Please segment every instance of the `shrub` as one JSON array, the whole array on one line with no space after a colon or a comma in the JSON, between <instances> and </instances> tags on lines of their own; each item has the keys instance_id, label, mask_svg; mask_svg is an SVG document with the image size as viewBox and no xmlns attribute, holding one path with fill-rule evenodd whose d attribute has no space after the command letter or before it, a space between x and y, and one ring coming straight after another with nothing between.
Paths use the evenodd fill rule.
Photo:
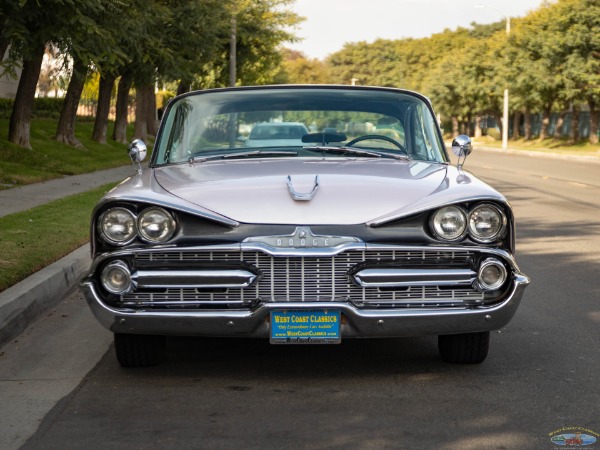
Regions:
<instances>
[{"instance_id":1,"label":"shrub","mask_svg":"<svg viewBox=\"0 0 600 450\"><path fill-rule=\"evenodd\" d=\"M33 116L37 118L55 118L59 117L64 99L62 98L35 98L34 103ZM14 103L14 99L0 98L0 118L9 119L12 113Z\"/></svg>"}]
</instances>

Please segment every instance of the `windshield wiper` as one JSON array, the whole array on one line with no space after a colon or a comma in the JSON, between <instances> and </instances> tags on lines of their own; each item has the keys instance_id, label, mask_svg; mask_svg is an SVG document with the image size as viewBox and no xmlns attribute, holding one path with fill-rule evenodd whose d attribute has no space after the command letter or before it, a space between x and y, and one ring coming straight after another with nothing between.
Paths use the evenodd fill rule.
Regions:
<instances>
[{"instance_id":1,"label":"windshield wiper","mask_svg":"<svg viewBox=\"0 0 600 450\"><path fill-rule=\"evenodd\" d=\"M259 156L297 156L298 152L282 151L271 151L255 150L253 151L247 151L214 155L207 156L201 157L202 156L197 156L190 158L188 162L191 163L199 162L200 163L213 160L241 158Z\"/></svg>"},{"instance_id":2,"label":"windshield wiper","mask_svg":"<svg viewBox=\"0 0 600 450\"><path fill-rule=\"evenodd\" d=\"M302 149L313 151L320 151L330 153L350 154L362 156L381 158L382 157L387 157L395 159L410 160L410 156L403 154L396 154L384 152L380 152L364 150L351 147L347 147L343 146L339 147L333 146L307 146Z\"/></svg>"}]
</instances>

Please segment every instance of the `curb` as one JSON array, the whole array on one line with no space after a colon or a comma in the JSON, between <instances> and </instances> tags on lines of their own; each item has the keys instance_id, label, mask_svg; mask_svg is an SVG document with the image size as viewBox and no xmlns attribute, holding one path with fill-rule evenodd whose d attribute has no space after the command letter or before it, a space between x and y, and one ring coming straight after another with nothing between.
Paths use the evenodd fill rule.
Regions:
<instances>
[{"instance_id":1,"label":"curb","mask_svg":"<svg viewBox=\"0 0 600 450\"><path fill-rule=\"evenodd\" d=\"M0 293L0 347L16 337L25 330L31 322L60 301L65 295L72 291L91 264L91 260L88 243L63 258L39 271L17 284Z\"/></svg>"}]
</instances>

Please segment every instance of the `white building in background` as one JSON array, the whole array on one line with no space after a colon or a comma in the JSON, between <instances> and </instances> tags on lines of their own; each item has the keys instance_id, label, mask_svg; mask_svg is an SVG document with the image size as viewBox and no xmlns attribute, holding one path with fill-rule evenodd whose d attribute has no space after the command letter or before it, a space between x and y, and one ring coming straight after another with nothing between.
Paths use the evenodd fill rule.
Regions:
<instances>
[{"instance_id":1,"label":"white building in background","mask_svg":"<svg viewBox=\"0 0 600 450\"><path fill-rule=\"evenodd\" d=\"M14 70L17 77L15 78L10 74L5 72L4 68L0 68L0 98L10 98L14 99L16 97L21 71L21 67L16 67ZM9 49L2 57L2 61L7 57Z\"/></svg>"},{"instance_id":2,"label":"white building in background","mask_svg":"<svg viewBox=\"0 0 600 450\"><path fill-rule=\"evenodd\" d=\"M46 47L41 66L40 74L36 90L36 97L57 97L61 98L65 96L66 92L61 87L61 85L66 86L70 77L69 68L69 62L64 55L60 54L57 48L50 45Z\"/></svg>"}]
</instances>

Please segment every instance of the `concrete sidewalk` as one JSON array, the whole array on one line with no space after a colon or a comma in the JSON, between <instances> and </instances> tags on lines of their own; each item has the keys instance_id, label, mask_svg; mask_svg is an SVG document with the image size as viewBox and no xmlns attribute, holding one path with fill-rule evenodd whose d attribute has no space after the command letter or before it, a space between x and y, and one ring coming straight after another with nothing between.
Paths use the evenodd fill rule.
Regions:
<instances>
[{"instance_id":1,"label":"concrete sidewalk","mask_svg":"<svg viewBox=\"0 0 600 450\"><path fill-rule=\"evenodd\" d=\"M0 347L19 335L31 322L57 303L74 288L89 266L91 261L88 244L34 274L28 278L0 293ZM135 169L130 165L81 175L72 176L6 190L0 191L0 217L19 212L71 195L87 191L108 183L120 181L135 174Z\"/></svg>"},{"instance_id":2,"label":"concrete sidewalk","mask_svg":"<svg viewBox=\"0 0 600 450\"><path fill-rule=\"evenodd\" d=\"M119 167L85 174L69 176L44 182L27 185L5 190L0 190L0 217L19 212L71 195L91 190L108 183L120 181L135 174L135 168L131 165L128 165Z\"/></svg>"}]
</instances>

